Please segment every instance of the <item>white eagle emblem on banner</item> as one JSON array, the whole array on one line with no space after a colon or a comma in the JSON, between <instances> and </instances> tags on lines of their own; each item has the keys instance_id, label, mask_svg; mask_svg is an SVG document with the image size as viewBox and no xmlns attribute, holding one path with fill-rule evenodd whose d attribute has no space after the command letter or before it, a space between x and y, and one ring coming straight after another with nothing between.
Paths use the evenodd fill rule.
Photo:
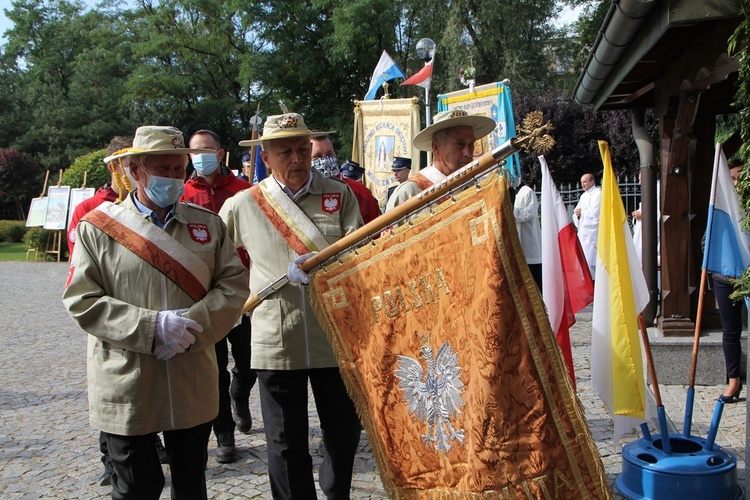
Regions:
<instances>
[{"instance_id":1,"label":"white eagle emblem on banner","mask_svg":"<svg viewBox=\"0 0 750 500\"><path fill-rule=\"evenodd\" d=\"M400 382L400 386L404 393L403 399L409 404L409 413L427 424L427 432L421 436L426 445L431 445L437 450L447 454L455 440L462 444L465 438L463 429L455 429L451 422L461 411L459 407L465 406L462 397L464 384L460 380L461 369L458 365L458 357L446 340L439 349L437 355L433 357L433 350L429 343L429 338L423 338L423 345L420 351L420 357L426 360L426 370L418 360L402 355L398 355L398 369L394 371Z\"/></svg>"}]
</instances>

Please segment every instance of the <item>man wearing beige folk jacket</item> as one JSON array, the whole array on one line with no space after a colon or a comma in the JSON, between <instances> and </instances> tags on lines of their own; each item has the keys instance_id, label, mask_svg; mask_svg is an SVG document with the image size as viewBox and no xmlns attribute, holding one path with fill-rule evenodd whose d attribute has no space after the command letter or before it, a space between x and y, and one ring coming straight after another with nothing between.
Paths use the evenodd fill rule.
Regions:
<instances>
[{"instance_id":1,"label":"man wearing beige folk jacket","mask_svg":"<svg viewBox=\"0 0 750 500\"><path fill-rule=\"evenodd\" d=\"M211 423L218 413L218 383L214 343L223 338L236 322L249 293L248 276L220 218L208 210L178 202L183 189L188 153L204 153L208 150L185 148L182 132L172 127L145 126L137 129L132 149L115 156L130 156L136 188L121 204L105 203L85 216L77 227L77 240L62 301L72 317L89 335L87 359L90 425L105 432L114 470L111 481L113 498L159 499L165 481L155 447L154 434L163 430L172 478L172 498L207 498L205 471Z\"/></svg>"},{"instance_id":2,"label":"man wearing beige folk jacket","mask_svg":"<svg viewBox=\"0 0 750 500\"><path fill-rule=\"evenodd\" d=\"M268 463L271 492L274 499L316 498L312 459L309 452L308 407L308 383L312 390L323 436L324 456L319 473L320 488L328 499L349 499L353 464L361 430L354 406L345 389L332 348L322 327L311 310L306 284L310 278L297 266L314 252L321 250L363 225L355 195L345 182L332 177L325 177L311 167L311 137L328 134L310 131L299 113L286 113L267 117L261 139L240 142L241 147L263 143L262 159L274 174L249 190L242 191L226 201L220 211L235 245L247 249L250 260L251 287L255 292L286 273L291 282L266 299L252 312L252 368L256 370L268 450Z\"/></svg>"}]
</instances>

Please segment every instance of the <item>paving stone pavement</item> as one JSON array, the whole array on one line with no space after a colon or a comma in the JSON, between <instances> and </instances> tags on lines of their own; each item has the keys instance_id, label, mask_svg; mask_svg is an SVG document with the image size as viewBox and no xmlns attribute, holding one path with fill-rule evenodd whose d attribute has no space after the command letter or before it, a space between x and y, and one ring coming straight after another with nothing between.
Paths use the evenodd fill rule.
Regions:
<instances>
[{"instance_id":1,"label":"paving stone pavement","mask_svg":"<svg viewBox=\"0 0 750 500\"><path fill-rule=\"evenodd\" d=\"M101 465L98 447L98 432L88 425L85 368L86 335L76 327L62 306L61 293L67 274L67 264L33 262L0 262L0 291L3 313L0 337L0 498L97 498L109 496L109 488L97 486ZM211 439L207 475L210 497L218 499L241 498L270 498L266 466L266 451L257 390L253 390L250 402L255 424L249 435L237 434L240 461L222 466L215 459L215 439ZM571 331L579 397L583 405L587 421L600 452L610 487L621 470L620 446L612 441L613 422L592 390L589 371L591 307L578 314L578 321ZM739 483L745 483L745 404L726 405L716 443L737 456ZM387 498L380 482L374 458L364 434L356 460L352 499ZM692 434L706 436L716 399L724 388L720 386L696 386ZM681 430L685 401L686 386L661 386L662 399L668 414ZM311 400L311 451L316 468L321 463L320 438L314 407ZM169 498L168 466L164 466L167 483L161 498ZM635 433L623 437L621 445L641 437Z\"/></svg>"}]
</instances>

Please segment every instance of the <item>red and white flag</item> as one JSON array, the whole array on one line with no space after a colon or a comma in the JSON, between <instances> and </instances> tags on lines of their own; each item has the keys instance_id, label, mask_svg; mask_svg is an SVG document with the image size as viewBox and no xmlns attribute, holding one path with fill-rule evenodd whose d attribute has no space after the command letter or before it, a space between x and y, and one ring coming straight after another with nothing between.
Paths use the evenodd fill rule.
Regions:
<instances>
[{"instance_id":1,"label":"red and white flag","mask_svg":"<svg viewBox=\"0 0 750 500\"><path fill-rule=\"evenodd\" d=\"M420 71L411 76L403 82L402 81L401 86L408 85L416 85L428 89L430 89L433 64L434 58L424 65L424 67Z\"/></svg>"},{"instance_id":2,"label":"red and white flag","mask_svg":"<svg viewBox=\"0 0 750 500\"><path fill-rule=\"evenodd\" d=\"M561 349L575 388L575 378L570 341L569 329L575 322L575 314L593 301L593 283L587 262L568 211L551 177L545 158L539 155L542 175L541 204L542 258L543 292L543 299L548 312L550 323Z\"/></svg>"}]
</instances>

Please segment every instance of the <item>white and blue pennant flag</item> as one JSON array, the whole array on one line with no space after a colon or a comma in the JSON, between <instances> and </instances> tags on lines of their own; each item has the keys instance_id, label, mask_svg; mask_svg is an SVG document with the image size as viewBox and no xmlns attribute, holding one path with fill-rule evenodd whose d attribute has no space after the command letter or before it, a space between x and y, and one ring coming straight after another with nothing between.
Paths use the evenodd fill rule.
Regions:
<instances>
[{"instance_id":1,"label":"white and blue pennant flag","mask_svg":"<svg viewBox=\"0 0 750 500\"><path fill-rule=\"evenodd\" d=\"M378 90L384 82L397 78L403 78L405 77L403 73L398 67L395 62L388 53L384 50L376 67L373 73L368 91L364 99L365 100L374 100Z\"/></svg>"},{"instance_id":2,"label":"white and blue pennant flag","mask_svg":"<svg viewBox=\"0 0 750 500\"><path fill-rule=\"evenodd\" d=\"M739 202L727 164L727 160L719 142L716 146L715 160L714 164L703 261L702 268L710 272L732 277L740 277L750 262L750 238L746 232L742 230L741 223L745 213L739 206Z\"/></svg>"}]
</instances>

